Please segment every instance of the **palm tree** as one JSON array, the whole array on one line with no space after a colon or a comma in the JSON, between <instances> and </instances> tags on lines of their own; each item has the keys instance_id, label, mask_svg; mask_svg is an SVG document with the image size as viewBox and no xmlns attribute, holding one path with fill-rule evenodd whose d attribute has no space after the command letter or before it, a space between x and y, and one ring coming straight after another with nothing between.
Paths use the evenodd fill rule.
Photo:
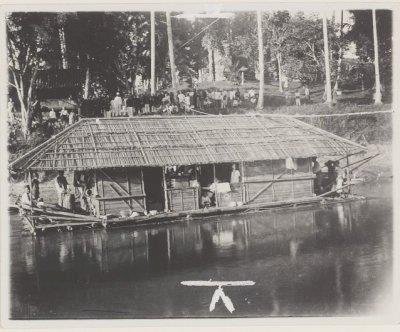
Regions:
<instances>
[{"instance_id":1,"label":"palm tree","mask_svg":"<svg viewBox=\"0 0 400 332\"><path fill-rule=\"evenodd\" d=\"M257 32L258 38L259 66L259 96L258 100L257 109L259 110L263 109L264 103L264 52L263 45L262 24L262 15L261 11L257 11Z\"/></svg>"}]
</instances>

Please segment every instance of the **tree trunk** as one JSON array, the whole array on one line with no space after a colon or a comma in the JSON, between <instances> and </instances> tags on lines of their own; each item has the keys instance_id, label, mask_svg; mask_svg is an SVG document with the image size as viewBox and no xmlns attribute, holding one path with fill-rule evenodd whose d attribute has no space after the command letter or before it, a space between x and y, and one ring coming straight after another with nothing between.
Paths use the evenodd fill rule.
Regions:
<instances>
[{"instance_id":1,"label":"tree trunk","mask_svg":"<svg viewBox=\"0 0 400 332\"><path fill-rule=\"evenodd\" d=\"M327 23L326 15L323 11L323 26L324 46L325 68L325 78L326 82L325 89L326 99L326 103L331 104L332 102L331 80L329 52L328 36Z\"/></svg>"},{"instance_id":2,"label":"tree trunk","mask_svg":"<svg viewBox=\"0 0 400 332\"><path fill-rule=\"evenodd\" d=\"M63 27L62 26L58 29L59 31L60 45L62 60L62 68L64 69L68 69L67 50L66 45L65 32Z\"/></svg>"},{"instance_id":3,"label":"tree trunk","mask_svg":"<svg viewBox=\"0 0 400 332\"><path fill-rule=\"evenodd\" d=\"M166 15L167 31L168 43L169 55L171 74L172 86L174 97L176 94L177 86L176 71L174 55L173 41L172 30L171 19L170 14L167 10Z\"/></svg>"},{"instance_id":4,"label":"tree trunk","mask_svg":"<svg viewBox=\"0 0 400 332\"><path fill-rule=\"evenodd\" d=\"M151 10L150 15L151 27L151 81L150 85L151 95L155 95L155 12Z\"/></svg>"},{"instance_id":5,"label":"tree trunk","mask_svg":"<svg viewBox=\"0 0 400 332\"><path fill-rule=\"evenodd\" d=\"M90 70L88 66L86 70L85 81L84 90L83 99L87 100L89 96L90 82Z\"/></svg>"},{"instance_id":6,"label":"tree trunk","mask_svg":"<svg viewBox=\"0 0 400 332\"><path fill-rule=\"evenodd\" d=\"M283 87L282 76L281 59L281 54L279 51L277 54L278 70L278 75L279 87L279 91L282 92L283 92Z\"/></svg>"},{"instance_id":7,"label":"tree trunk","mask_svg":"<svg viewBox=\"0 0 400 332\"><path fill-rule=\"evenodd\" d=\"M375 78L375 93L374 98L375 104L381 104L382 102L381 88L380 79L379 58L378 43L377 27L376 20L376 11L374 8L372 13L373 17L373 30L374 52L374 56Z\"/></svg>"},{"instance_id":8,"label":"tree trunk","mask_svg":"<svg viewBox=\"0 0 400 332\"><path fill-rule=\"evenodd\" d=\"M340 79L341 73L341 65L343 56L342 41L343 21L343 10L341 10L340 22L339 41L339 55L337 65L337 72L336 79L334 87L334 92L336 93L338 90L338 84Z\"/></svg>"},{"instance_id":9,"label":"tree trunk","mask_svg":"<svg viewBox=\"0 0 400 332\"><path fill-rule=\"evenodd\" d=\"M215 80L214 70L213 57L213 52L211 44L211 42L210 41L207 45L208 63L208 67L209 77L212 82L216 81ZM208 39L210 39L209 37Z\"/></svg>"},{"instance_id":10,"label":"tree trunk","mask_svg":"<svg viewBox=\"0 0 400 332\"><path fill-rule=\"evenodd\" d=\"M258 37L259 65L259 96L258 100L257 107L259 110L263 109L264 105L264 52L263 45L262 24L262 15L261 11L257 11L257 31Z\"/></svg>"},{"instance_id":11,"label":"tree trunk","mask_svg":"<svg viewBox=\"0 0 400 332\"><path fill-rule=\"evenodd\" d=\"M17 95L20 106L21 118L21 130L24 137L25 138L29 137L31 130L30 121L32 120L31 113L32 111L30 107L30 103L36 78L37 73L37 69L34 69L29 85L28 91L29 92L25 93L25 87L22 76L16 74L12 70L12 74Z\"/></svg>"}]
</instances>

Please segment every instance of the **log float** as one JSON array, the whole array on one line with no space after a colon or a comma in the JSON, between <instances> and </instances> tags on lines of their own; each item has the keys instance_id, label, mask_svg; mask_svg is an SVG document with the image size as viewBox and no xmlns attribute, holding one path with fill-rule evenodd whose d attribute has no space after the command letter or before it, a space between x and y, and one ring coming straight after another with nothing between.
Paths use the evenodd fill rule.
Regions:
<instances>
[{"instance_id":1,"label":"log float","mask_svg":"<svg viewBox=\"0 0 400 332\"><path fill-rule=\"evenodd\" d=\"M252 204L233 207L215 207L187 211L162 213L156 215L152 215L109 219L104 219L87 216L83 220L78 218L82 215L77 215L73 218L67 217L73 213L63 212L63 215L24 215L30 226L32 235L38 231L43 232L49 230L55 229L59 230L63 229L70 230L82 228L105 228L122 226L145 227L153 226L190 220L197 220L203 217L209 217L217 215L240 213L263 210L273 208L293 207L301 205L305 205L314 204L319 202L330 203L344 202L365 199L365 197L360 197L352 196L345 199L330 198L326 196L338 190L333 190L328 193L308 198L299 199L295 199L288 201L284 201ZM53 222L45 223L40 223L39 219L53 219ZM348 187L355 184L348 184L340 189Z\"/></svg>"}]
</instances>

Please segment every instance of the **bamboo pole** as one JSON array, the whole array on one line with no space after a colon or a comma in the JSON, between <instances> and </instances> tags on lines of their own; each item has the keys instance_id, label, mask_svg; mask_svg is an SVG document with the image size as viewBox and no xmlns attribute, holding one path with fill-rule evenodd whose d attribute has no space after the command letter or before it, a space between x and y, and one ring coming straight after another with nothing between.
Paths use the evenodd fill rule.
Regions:
<instances>
[{"instance_id":1,"label":"bamboo pole","mask_svg":"<svg viewBox=\"0 0 400 332\"><path fill-rule=\"evenodd\" d=\"M246 201L246 195L245 190L246 192L245 183L245 171L244 162L241 162L241 179L242 195L242 202L245 203Z\"/></svg>"},{"instance_id":2,"label":"bamboo pole","mask_svg":"<svg viewBox=\"0 0 400 332\"><path fill-rule=\"evenodd\" d=\"M142 167L140 168L141 174L141 184L142 194L144 195L143 202L144 208L146 212L147 210L147 199L145 190L144 177L143 173L143 169Z\"/></svg>"},{"instance_id":3,"label":"bamboo pole","mask_svg":"<svg viewBox=\"0 0 400 332\"><path fill-rule=\"evenodd\" d=\"M150 81L151 95L155 95L155 12L151 10L150 14L151 30L151 79Z\"/></svg>"},{"instance_id":4,"label":"bamboo pole","mask_svg":"<svg viewBox=\"0 0 400 332\"><path fill-rule=\"evenodd\" d=\"M218 206L218 196L217 187L215 184L215 190L214 194L215 200L215 205ZM216 168L214 163L213 166L213 183L216 184Z\"/></svg>"},{"instance_id":5,"label":"bamboo pole","mask_svg":"<svg viewBox=\"0 0 400 332\"><path fill-rule=\"evenodd\" d=\"M326 103L331 104L332 102L331 80L330 63L329 50L328 37L327 20L325 12L322 13L323 23L323 31L324 47L325 69L325 77L326 83L325 87L326 97Z\"/></svg>"},{"instance_id":6,"label":"bamboo pole","mask_svg":"<svg viewBox=\"0 0 400 332\"><path fill-rule=\"evenodd\" d=\"M253 197L247 202L245 203L247 204L251 203L253 201L258 197L264 192L268 189L276 182L285 174L287 173L286 168L285 171L278 175L274 180L269 183L255 194L254 197ZM292 182L293 184L293 179Z\"/></svg>"},{"instance_id":7,"label":"bamboo pole","mask_svg":"<svg viewBox=\"0 0 400 332\"><path fill-rule=\"evenodd\" d=\"M168 202L167 186L166 177L166 168L164 167L162 167L162 177L164 193L164 211L167 212L169 211Z\"/></svg>"},{"instance_id":8,"label":"bamboo pole","mask_svg":"<svg viewBox=\"0 0 400 332\"><path fill-rule=\"evenodd\" d=\"M340 188L335 189L319 195L315 197L318 198L324 197L326 196L333 193L338 191L341 190L342 190L353 185L355 185L354 183L350 183L346 185L345 185Z\"/></svg>"},{"instance_id":9,"label":"bamboo pole","mask_svg":"<svg viewBox=\"0 0 400 332\"><path fill-rule=\"evenodd\" d=\"M169 56L171 73L172 87L174 96L175 98L177 88L176 69L175 65L174 52L173 43L172 28L171 21L170 12L167 11L166 14L167 32L168 42Z\"/></svg>"},{"instance_id":10,"label":"bamboo pole","mask_svg":"<svg viewBox=\"0 0 400 332\"><path fill-rule=\"evenodd\" d=\"M262 13L261 11L257 11L257 24L258 46L258 50L259 56L258 54L259 70L259 96L258 100L257 107L258 110L262 110L264 106L264 52L263 45L262 24Z\"/></svg>"},{"instance_id":11,"label":"bamboo pole","mask_svg":"<svg viewBox=\"0 0 400 332\"><path fill-rule=\"evenodd\" d=\"M380 81L379 59L378 40L377 30L376 15L376 11L374 8L372 13L373 19L373 30L374 52L374 56L375 78L375 86L374 103L377 104L381 104L382 102L381 86Z\"/></svg>"}]
</instances>

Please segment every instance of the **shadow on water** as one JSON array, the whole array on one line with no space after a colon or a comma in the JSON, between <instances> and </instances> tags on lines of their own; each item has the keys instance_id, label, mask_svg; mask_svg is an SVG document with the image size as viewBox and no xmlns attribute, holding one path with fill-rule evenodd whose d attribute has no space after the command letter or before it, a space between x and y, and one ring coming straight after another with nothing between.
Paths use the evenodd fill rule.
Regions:
<instances>
[{"instance_id":1,"label":"shadow on water","mask_svg":"<svg viewBox=\"0 0 400 332\"><path fill-rule=\"evenodd\" d=\"M392 258L392 210L390 197L381 200L361 201L322 207L268 211L194 221L183 224L140 230L128 228L51 233L35 237L20 235L22 226L17 217L12 215L11 256L11 314L13 319L90 318L234 317L251 317L307 315L354 315L370 313L384 296L384 290L390 287L389 277ZM182 280L254 280L256 284L250 287L232 287L225 290L237 308L231 315L220 302L211 314L208 308L214 289L206 287L186 287L179 285Z\"/></svg>"}]
</instances>

